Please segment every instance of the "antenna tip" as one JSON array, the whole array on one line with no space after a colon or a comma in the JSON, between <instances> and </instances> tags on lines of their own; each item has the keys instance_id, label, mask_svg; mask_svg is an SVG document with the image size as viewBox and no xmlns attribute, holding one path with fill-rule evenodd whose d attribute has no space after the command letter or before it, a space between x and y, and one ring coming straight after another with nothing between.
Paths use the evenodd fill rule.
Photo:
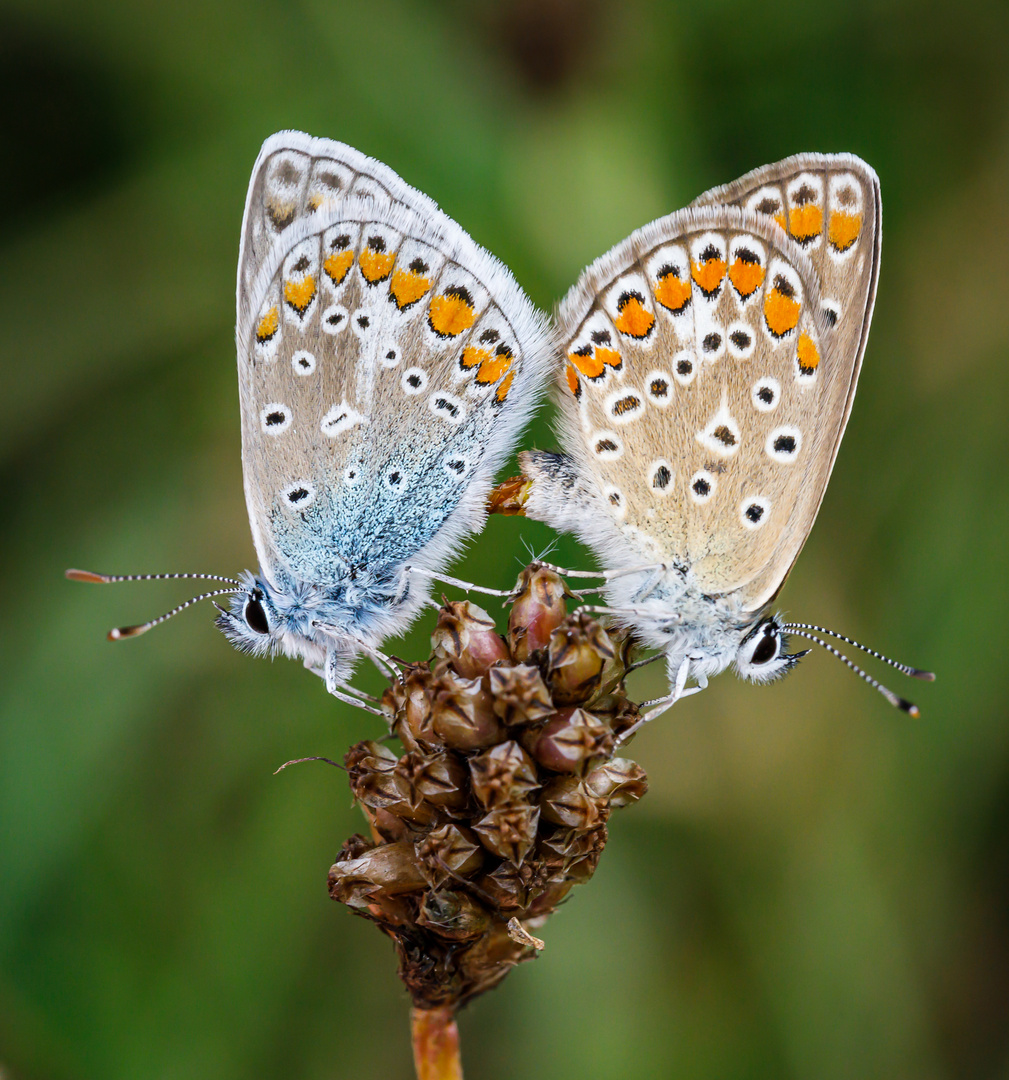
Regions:
<instances>
[{"instance_id":1,"label":"antenna tip","mask_svg":"<svg viewBox=\"0 0 1009 1080\"><path fill-rule=\"evenodd\" d=\"M108 583L108 576L88 571L76 569L67 569L64 576L69 580L93 583Z\"/></svg>"},{"instance_id":2,"label":"antenna tip","mask_svg":"<svg viewBox=\"0 0 1009 1080\"><path fill-rule=\"evenodd\" d=\"M909 714L912 718L916 719L920 718L921 714L919 709L914 703L902 698L898 702L898 707L902 710Z\"/></svg>"},{"instance_id":3,"label":"antenna tip","mask_svg":"<svg viewBox=\"0 0 1009 1080\"><path fill-rule=\"evenodd\" d=\"M912 677L925 681L934 682L936 677L934 672L915 669L911 672Z\"/></svg>"},{"instance_id":4,"label":"antenna tip","mask_svg":"<svg viewBox=\"0 0 1009 1080\"><path fill-rule=\"evenodd\" d=\"M149 624L138 625L116 628L109 631L107 637L108 641L115 641L138 636L144 633L149 628Z\"/></svg>"}]
</instances>

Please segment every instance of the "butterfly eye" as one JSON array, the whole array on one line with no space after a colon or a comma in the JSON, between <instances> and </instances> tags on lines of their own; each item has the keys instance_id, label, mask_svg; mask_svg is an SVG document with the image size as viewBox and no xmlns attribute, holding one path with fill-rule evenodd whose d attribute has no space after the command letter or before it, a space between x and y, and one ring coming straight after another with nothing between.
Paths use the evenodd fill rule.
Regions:
<instances>
[{"instance_id":1,"label":"butterfly eye","mask_svg":"<svg viewBox=\"0 0 1009 1080\"><path fill-rule=\"evenodd\" d=\"M269 633L269 625L265 611L260 601L253 597L248 600L243 612L246 623L254 632L265 635Z\"/></svg>"},{"instance_id":2,"label":"butterfly eye","mask_svg":"<svg viewBox=\"0 0 1009 1080\"><path fill-rule=\"evenodd\" d=\"M750 664L759 665L765 664L776 658L780 644L780 639L777 633L766 631L756 646L750 659Z\"/></svg>"}]
</instances>

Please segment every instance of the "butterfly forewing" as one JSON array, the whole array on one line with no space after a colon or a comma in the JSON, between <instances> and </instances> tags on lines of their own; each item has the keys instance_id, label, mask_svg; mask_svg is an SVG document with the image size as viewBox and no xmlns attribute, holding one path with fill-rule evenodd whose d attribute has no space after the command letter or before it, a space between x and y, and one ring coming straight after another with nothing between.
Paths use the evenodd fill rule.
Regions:
<instances>
[{"instance_id":1,"label":"butterfly forewing","mask_svg":"<svg viewBox=\"0 0 1009 1080\"><path fill-rule=\"evenodd\" d=\"M823 313L818 277L805 253L771 218L738 208L717 206L679 212L639 231L588 269L560 309L566 363L562 383L568 447L596 482L599 509L626 538L617 561L671 561L690 571L697 590L716 595L737 594L744 609L759 608L774 594L808 533L828 477L852 376L852 360L838 353L829 321Z\"/></svg>"},{"instance_id":2,"label":"butterfly forewing","mask_svg":"<svg viewBox=\"0 0 1009 1080\"><path fill-rule=\"evenodd\" d=\"M483 500L495 469L537 401L544 365L549 362L543 325L507 271L422 196L381 165L335 143L301 137L311 152L268 143L251 184L239 278L239 354L246 494L262 568L324 586L346 578L346 567L364 567L381 576L404 562L442 564L451 544L483 521Z\"/></svg>"}]
</instances>

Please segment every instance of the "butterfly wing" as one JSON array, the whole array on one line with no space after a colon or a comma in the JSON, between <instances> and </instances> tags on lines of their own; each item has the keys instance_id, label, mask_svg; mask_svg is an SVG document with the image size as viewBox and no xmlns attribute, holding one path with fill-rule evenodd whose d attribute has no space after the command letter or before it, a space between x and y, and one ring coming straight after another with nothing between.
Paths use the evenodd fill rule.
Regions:
<instances>
[{"instance_id":1,"label":"butterfly wing","mask_svg":"<svg viewBox=\"0 0 1009 1080\"><path fill-rule=\"evenodd\" d=\"M869 331L879 275L881 244L881 204L879 178L867 163L852 154L820 154L804 153L752 171L730 184L717 187L700 196L691 205L735 205L774 219L806 253L820 279L821 301L833 329L834 350L852 361L846 405L831 459L832 467L850 412Z\"/></svg>"},{"instance_id":2,"label":"butterfly wing","mask_svg":"<svg viewBox=\"0 0 1009 1080\"><path fill-rule=\"evenodd\" d=\"M609 567L670 560L689 572L696 589L709 595L735 595L744 611L761 609L780 587L812 525L827 482L850 405L878 268L878 187L861 187L863 221L854 242L826 257L842 267L826 279L827 299L840 309L833 325L825 308L820 275L809 254L763 210L715 204L686 209L644 227L588 268L561 305L558 318L565 357L560 381L564 446L574 467L534 456L525 459L534 483L528 512L579 532ZM578 509L553 510L562 501L557 482L578 493ZM823 215L820 247L832 245L830 217ZM824 176L827 206L839 186ZM776 180L787 198L794 185L784 175ZM765 175L756 190L773 185Z\"/></svg>"},{"instance_id":3,"label":"butterfly wing","mask_svg":"<svg viewBox=\"0 0 1009 1080\"><path fill-rule=\"evenodd\" d=\"M339 143L286 131L266 141L252 175L243 226L238 281L238 354L246 496L257 553L267 576L328 586L362 570L392 581L404 560L438 570L464 535L482 526L484 501L493 477L537 402L550 360L545 326L508 271L426 198L384 166Z\"/></svg>"}]
</instances>

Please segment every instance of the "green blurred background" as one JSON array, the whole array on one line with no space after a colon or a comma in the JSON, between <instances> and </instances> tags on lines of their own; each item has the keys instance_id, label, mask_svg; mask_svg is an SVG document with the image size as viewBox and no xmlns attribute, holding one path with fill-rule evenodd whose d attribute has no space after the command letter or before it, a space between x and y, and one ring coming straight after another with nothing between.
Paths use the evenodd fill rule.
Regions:
<instances>
[{"instance_id":1,"label":"green blurred background","mask_svg":"<svg viewBox=\"0 0 1009 1080\"><path fill-rule=\"evenodd\" d=\"M788 681L761 689L724 676L641 735L633 750L652 778L649 798L616 816L600 871L545 928L546 952L461 1017L467 1075L472 1078L1009 1078L1009 680L1005 655L1009 518L1009 7L1003 2L707 3L512 1L234 3L2 0L0 18L3 353L0 752L0 1075L6 1080L409 1077L406 1001L386 938L327 899L326 870L344 837L362 827L341 774L320 764L271 773L292 756L341 753L378 726L326 697L321 683L289 660L270 664L236 654L212 626L209 604L132 643L106 645L106 628L155 615L190 594L179 583L97 588L63 581L66 565L118 572L190 569L232 574L253 561L241 485L233 330L235 265L246 180L263 137L286 126L341 139L391 164L511 266L536 303L548 309L588 261L643 223L754 167L801 150L851 150L881 174L886 234L879 297L856 406L818 524L781 599L792 617L823 622L940 674L934 687L884 676L923 707L920 722L898 713L825 654L812 655ZM470 578L502 586L549 531L518 519L494 519L459 567ZM552 446L547 414L529 432L526 445ZM424 656L427 623L395 650ZM565 541L557 559L585 567L587 556ZM658 693L662 673L648 668L640 694Z\"/></svg>"}]
</instances>

